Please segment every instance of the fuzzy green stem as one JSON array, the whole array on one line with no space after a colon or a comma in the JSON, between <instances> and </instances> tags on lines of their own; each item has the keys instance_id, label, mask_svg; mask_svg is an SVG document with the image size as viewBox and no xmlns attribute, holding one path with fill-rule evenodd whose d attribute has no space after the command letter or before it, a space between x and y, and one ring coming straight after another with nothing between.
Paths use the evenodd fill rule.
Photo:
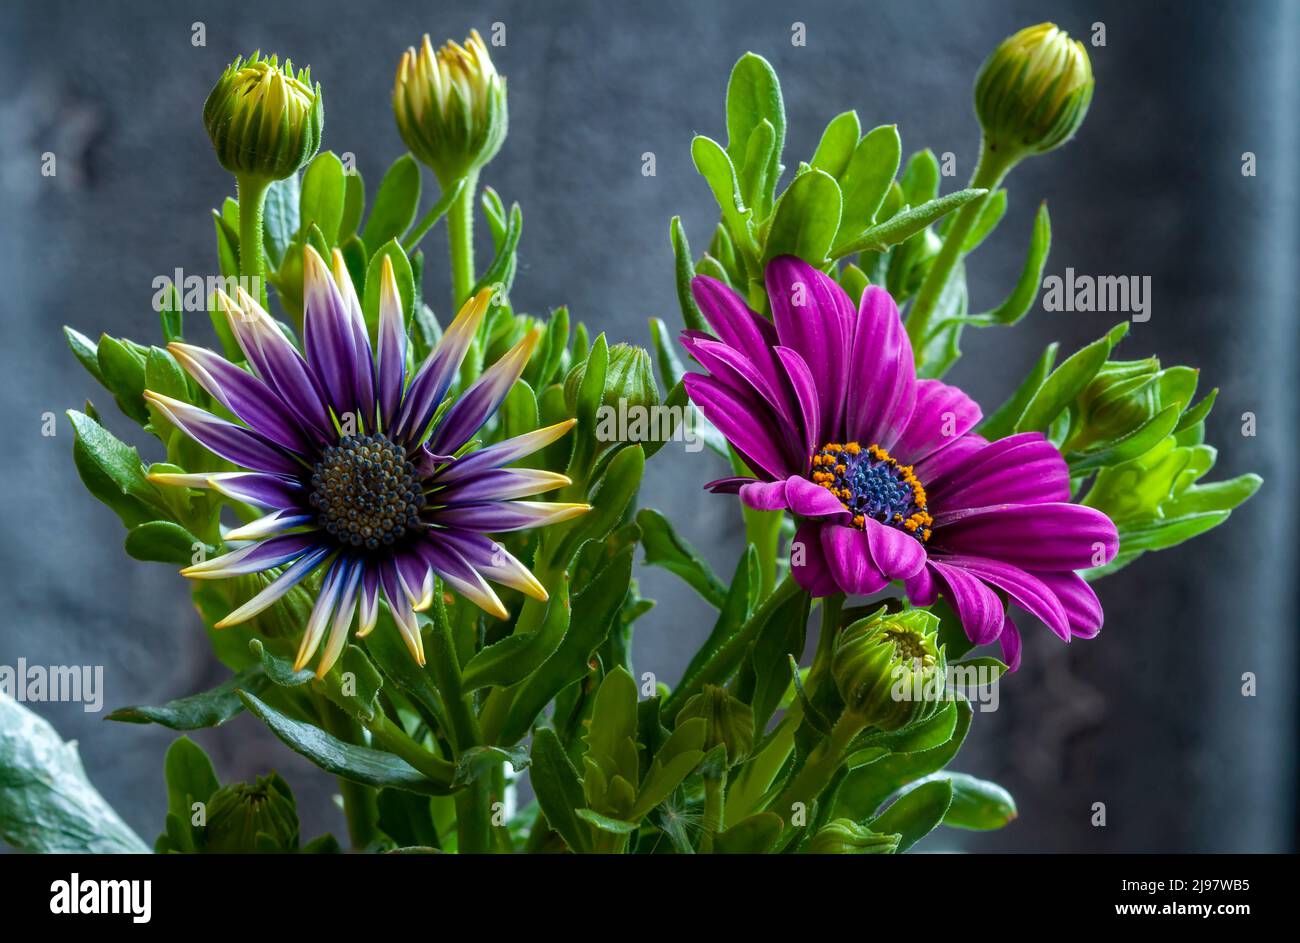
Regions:
<instances>
[{"instance_id":1,"label":"fuzzy green stem","mask_svg":"<svg viewBox=\"0 0 1300 943\"><path fill-rule=\"evenodd\" d=\"M981 146L980 158L970 182L969 187L986 189L988 193L965 204L959 211L945 234L943 244L917 294L907 320L906 327L917 364L922 363L932 315L958 261L962 258L966 239L979 217L986 200L989 199L1018 160L1017 156L1004 150L999 152L984 139Z\"/></svg>"},{"instance_id":2,"label":"fuzzy green stem","mask_svg":"<svg viewBox=\"0 0 1300 943\"><path fill-rule=\"evenodd\" d=\"M376 824L378 815L377 798L373 790L366 786L343 777L336 777L342 799L350 843L353 850L365 850L378 836ZM341 740L351 743L361 743L359 724L339 711L323 697L316 694L313 698L318 716L327 732Z\"/></svg>"},{"instance_id":3,"label":"fuzzy green stem","mask_svg":"<svg viewBox=\"0 0 1300 943\"><path fill-rule=\"evenodd\" d=\"M818 745L809 756L802 769L786 787L773 807L774 811L789 823L794 805L802 802L806 812L830 782L842 763L848 748L855 736L865 728L866 723L863 718L846 710L832 729L830 737ZM787 824L786 833L790 833L793 827Z\"/></svg>"},{"instance_id":4,"label":"fuzzy green stem","mask_svg":"<svg viewBox=\"0 0 1300 943\"><path fill-rule=\"evenodd\" d=\"M478 170L468 172L464 180L463 188L448 212L447 223L452 283L453 311L458 311L469 297L475 283L475 271L473 237L473 218L474 202L477 192Z\"/></svg>"},{"instance_id":5,"label":"fuzzy green stem","mask_svg":"<svg viewBox=\"0 0 1300 943\"><path fill-rule=\"evenodd\" d=\"M264 303L266 299L263 223L265 200L271 180L253 176L241 176L236 179L240 216L239 275L244 278L256 278L257 290L254 294Z\"/></svg>"},{"instance_id":6,"label":"fuzzy green stem","mask_svg":"<svg viewBox=\"0 0 1300 943\"><path fill-rule=\"evenodd\" d=\"M727 774L725 770L719 775L704 778L704 787L705 799L702 820L703 832L698 849L700 853L712 853L714 845L714 835L724 829L724 805Z\"/></svg>"}]
</instances>

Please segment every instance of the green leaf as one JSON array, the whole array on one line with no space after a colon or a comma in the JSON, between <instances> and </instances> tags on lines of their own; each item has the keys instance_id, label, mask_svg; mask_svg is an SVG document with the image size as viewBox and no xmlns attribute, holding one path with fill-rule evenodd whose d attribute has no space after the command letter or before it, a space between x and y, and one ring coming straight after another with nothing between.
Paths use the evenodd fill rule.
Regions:
<instances>
[{"instance_id":1,"label":"green leaf","mask_svg":"<svg viewBox=\"0 0 1300 943\"><path fill-rule=\"evenodd\" d=\"M381 607L379 619L375 630L364 639L364 646L371 659L387 679L405 692L435 717L443 717L443 700L429 673L412 658L397 629L387 608Z\"/></svg>"},{"instance_id":2,"label":"green leaf","mask_svg":"<svg viewBox=\"0 0 1300 943\"><path fill-rule=\"evenodd\" d=\"M857 144L850 159L839 180L843 198L843 210L839 236L833 254L837 257L844 255L839 248L865 231L875 221L899 167L901 155L901 144L896 126L888 125L875 128L866 134Z\"/></svg>"},{"instance_id":3,"label":"green leaf","mask_svg":"<svg viewBox=\"0 0 1300 943\"><path fill-rule=\"evenodd\" d=\"M186 565L193 563L196 549L208 549L205 544L183 527L172 522L159 520L140 524L129 531L125 540L125 548L128 555L137 560Z\"/></svg>"},{"instance_id":4,"label":"green leaf","mask_svg":"<svg viewBox=\"0 0 1300 943\"><path fill-rule=\"evenodd\" d=\"M904 198L910 206L919 206L938 197L940 170L938 162L932 151L927 148L912 155L905 167L900 183Z\"/></svg>"},{"instance_id":5,"label":"green leaf","mask_svg":"<svg viewBox=\"0 0 1300 943\"><path fill-rule=\"evenodd\" d=\"M156 347L151 347L146 358L145 375L146 389L183 401L189 401L189 384L185 374L169 351Z\"/></svg>"},{"instance_id":6,"label":"green leaf","mask_svg":"<svg viewBox=\"0 0 1300 943\"><path fill-rule=\"evenodd\" d=\"M332 151L321 151L310 163L303 174L300 199L300 228L304 231L312 225L317 226L324 237L326 244L331 247L337 243L342 222L347 189L345 172L342 163Z\"/></svg>"},{"instance_id":7,"label":"green leaf","mask_svg":"<svg viewBox=\"0 0 1300 943\"><path fill-rule=\"evenodd\" d=\"M518 747L509 750L494 746L473 746L461 753L457 760L453 781L454 786L468 785L482 776L499 768L504 763L509 763L515 772L519 772L527 768L531 762L531 758L526 748Z\"/></svg>"},{"instance_id":8,"label":"green leaf","mask_svg":"<svg viewBox=\"0 0 1300 943\"><path fill-rule=\"evenodd\" d=\"M1081 349L1069 357L1048 377L1037 391L1014 428L1017 433L1031 431L1045 432L1054 419L1074 401L1105 362L1115 343L1127 333L1129 322L1121 322L1105 336Z\"/></svg>"},{"instance_id":9,"label":"green leaf","mask_svg":"<svg viewBox=\"0 0 1300 943\"><path fill-rule=\"evenodd\" d=\"M74 463L83 482L92 495L111 508L128 528L153 520L164 507L155 487L147 481L137 450L120 441L99 424L83 413L68 410L76 434L73 451Z\"/></svg>"},{"instance_id":10,"label":"green leaf","mask_svg":"<svg viewBox=\"0 0 1300 943\"><path fill-rule=\"evenodd\" d=\"M69 326L65 326L63 330L66 342L74 355L86 370L101 384L105 383L98 361L97 343Z\"/></svg>"},{"instance_id":11,"label":"green leaf","mask_svg":"<svg viewBox=\"0 0 1300 943\"><path fill-rule=\"evenodd\" d=\"M637 829L637 823L622 820L600 814L589 808L581 808L576 811L576 816L591 825L601 830L612 834L623 835L629 834Z\"/></svg>"},{"instance_id":12,"label":"green leaf","mask_svg":"<svg viewBox=\"0 0 1300 943\"><path fill-rule=\"evenodd\" d=\"M633 548L628 546L617 554L600 572L593 581L574 597L570 619L570 628L558 648L544 664L516 688L501 734L494 742L513 743L523 737L547 704L564 688L586 676L591 656L607 636L627 594L631 573Z\"/></svg>"},{"instance_id":13,"label":"green leaf","mask_svg":"<svg viewBox=\"0 0 1300 943\"><path fill-rule=\"evenodd\" d=\"M149 413L144 400L146 356L109 335L102 335L97 347L97 356L102 382L114 395L119 406L126 415L142 424L149 421Z\"/></svg>"},{"instance_id":14,"label":"green leaf","mask_svg":"<svg viewBox=\"0 0 1300 943\"><path fill-rule=\"evenodd\" d=\"M671 522L657 510L644 508L637 512L636 521L641 530L641 542L645 554L643 563L658 566L676 574L699 593L714 608L722 609L726 601L728 589L717 576L705 559L677 534Z\"/></svg>"},{"instance_id":15,"label":"green leaf","mask_svg":"<svg viewBox=\"0 0 1300 943\"><path fill-rule=\"evenodd\" d=\"M870 251L879 252L904 241L949 213L986 194L987 190L976 188L967 188L928 202L920 206L902 211L883 222L870 227L847 243L835 246L832 256L838 258L859 252Z\"/></svg>"},{"instance_id":16,"label":"green leaf","mask_svg":"<svg viewBox=\"0 0 1300 943\"><path fill-rule=\"evenodd\" d=\"M823 133L816 150L810 162L814 168L821 170L838 179L846 170L857 146L861 135L860 121L856 112L851 110L839 114L829 122Z\"/></svg>"},{"instance_id":17,"label":"green leaf","mask_svg":"<svg viewBox=\"0 0 1300 943\"><path fill-rule=\"evenodd\" d=\"M557 650L569 628L569 602L567 581L560 581L551 592L541 624L536 630L508 636L479 650L465 665L462 680L463 689L468 692L492 685L505 686L517 684L542 665Z\"/></svg>"},{"instance_id":18,"label":"green leaf","mask_svg":"<svg viewBox=\"0 0 1300 943\"><path fill-rule=\"evenodd\" d=\"M901 837L896 853L903 853L942 822L953 800L953 785L947 780L926 783L900 797L883 813L867 823L867 827L881 834L899 833Z\"/></svg>"},{"instance_id":19,"label":"green leaf","mask_svg":"<svg viewBox=\"0 0 1300 943\"><path fill-rule=\"evenodd\" d=\"M254 666L232 677L216 688L170 701L158 706L139 705L120 708L107 715L106 720L140 724L154 723L176 730L190 730L219 726L243 710L244 706L237 693L239 688L259 695L270 683L261 666Z\"/></svg>"},{"instance_id":20,"label":"green leaf","mask_svg":"<svg viewBox=\"0 0 1300 943\"><path fill-rule=\"evenodd\" d=\"M398 158L387 170L382 180L373 206L362 232L362 240L368 246L378 246L399 238L408 229L415 218L418 207L421 187L419 165L409 153Z\"/></svg>"},{"instance_id":21,"label":"green leaf","mask_svg":"<svg viewBox=\"0 0 1300 943\"><path fill-rule=\"evenodd\" d=\"M1007 790L995 783L962 773L942 772L926 777L908 786L902 795L906 796L929 783L948 782L952 789L952 801L943 819L943 825L972 830L990 830L1002 828L1017 817L1018 813L1014 799Z\"/></svg>"},{"instance_id":22,"label":"green leaf","mask_svg":"<svg viewBox=\"0 0 1300 943\"><path fill-rule=\"evenodd\" d=\"M88 781L74 742L64 742L48 722L8 696L0 697L0 837L19 851L39 853L148 853L149 847L133 832Z\"/></svg>"},{"instance_id":23,"label":"green leaf","mask_svg":"<svg viewBox=\"0 0 1300 943\"><path fill-rule=\"evenodd\" d=\"M191 823L195 803L207 803L220 786L210 760L202 748L187 737L183 736L172 743L165 756L164 771L168 796L167 831L169 837L184 851L195 851L196 837Z\"/></svg>"},{"instance_id":24,"label":"green leaf","mask_svg":"<svg viewBox=\"0 0 1300 943\"><path fill-rule=\"evenodd\" d=\"M1054 364L1059 345L1053 341L1045 350L1033 368L1009 399L991 415L985 418L976 430L979 434L992 441L1011 435L1014 431L1020 417L1051 371Z\"/></svg>"},{"instance_id":25,"label":"green leaf","mask_svg":"<svg viewBox=\"0 0 1300 943\"><path fill-rule=\"evenodd\" d=\"M562 562L569 561L587 539L601 540L618 526L639 489L645 466L645 452L639 444L622 450L613 458L590 498L591 510L575 521L575 525L562 544L557 557Z\"/></svg>"},{"instance_id":26,"label":"green leaf","mask_svg":"<svg viewBox=\"0 0 1300 943\"><path fill-rule=\"evenodd\" d=\"M754 174L750 178L766 180L766 191L744 194L742 199L757 209L761 218L771 204L771 195L781 171L780 157L784 144L786 125L783 101L776 73L765 59L753 53L746 53L734 66L728 83L726 101L728 142L727 153L732 163L743 168L751 137L764 121L770 124L775 134L774 143L766 155L766 167L762 175Z\"/></svg>"},{"instance_id":27,"label":"green leaf","mask_svg":"<svg viewBox=\"0 0 1300 943\"><path fill-rule=\"evenodd\" d=\"M1050 248L1051 237L1050 222L1047 206L1043 202L1036 215L1027 257L1016 285L1011 293L998 307L987 312L950 320L962 323L978 325L1011 325L1023 318L1033 305L1037 297Z\"/></svg>"},{"instance_id":28,"label":"green leaf","mask_svg":"<svg viewBox=\"0 0 1300 943\"><path fill-rule=\"evenodd\" d=\"M695 718L679 724L657 753L638 790L636 803L629 818L638 822L657 806L668 798L674 789L693 771L703 758L707 723L704 718Z\"/></svg>"},{"instance_id":29,"label":"green leaf","mask_svg":"<svg viewBox=\"0 0 1300 943\"><path fill-rule=\"evenodd\" d=\"M840 225L842 202L839 187L833 177L822 171L813 169L796 177L777 204L768 232L763 254L764 262L780 255L794 255L817 267L825 263Z\"/></svg>"},{"instance_id":30,"label":"green leaf","mask_svg":"<svg viewBox=\"0 0 1300 943\"><path fill-rule=\"evenodd\" d=\"M1175 403L1163 409L1124 437L1106 443L1099 448L1081 453L1073 453L1066 456L1072 477L1104 467L1121 464L1139 457L1148 452L1173 432L1178 423L1183 404Z\"/></svg>"},{"instance_id":31,"label":"green leaf","mask_svg":"<svg viewBox=\"0 0 1300 943\"><path fill-rule=\"evenodd\" d=\"M760 812L744 819L714 836L714 852L724 854L762 854L770 852L775 845L784 827L782 819L775 812Z\"/></svg>"},{"instance_id":32,"label":"green leaf","mask_svg":"<svg viewBox=\"0 0 1300 943\"><path fill-rule=\"evenodd\" d=\"M692 657L682 677L679 687L690 685L717 651L741 628L751 612L751 598L757 579L757 552L751 544L739 561L729 588L719 609L719 615L707 639ZM640 514L645 514L644 510L637 515L640 524ZM647 528L642 524L643 536Z\"/></svg>"},{"instance_id":33,"label":"green leaf","mask_svg":"<svg viewBox=\"0 0 1300 943\"><path fill-rule=\"evenodd\" d=\"M798 659L804 650L808 608L807 596L801 593L795 599L802 604L795 612L794 618L772 618L762 627L754 641L749 660L753 675L752 695L746 699L753 708L756 737L761 737L772 715L791 686L789 663L791 657Z\"/></svg>"},{"instance_id":34,"label":"green leaf","mask_svg":"<svg viewBox=\"0 0 1300 943\"><path fill-rule=\"evenodd\" d=\"M514 203L511 208L507 228L502 243L489 267L477 281L471 294L475 294L487 286L495 287L499 296L503 298L508 295L512 286L516 264L516 252L522 230L522 211L518 203Z\"/></svg>"},{"instance_id":35,"label":"green leaf","mask_svg":"<svg viewBox=\"0 0 1300 943\"><path fill-rule=\"evenodd\" d=\"M267 254L273 267L278 269L290 244L300 229L299 215L300 187L298 174L294 174L282 180L272 182L267 190L263 211L263 222Z\"/></svg>"},{"instance_id":36,"label":"green leaf","mask_svg":"<svg viewBox=\"0 0 1300 943\"><path fill-rule=\"evenodd\" d=\"M364 212L365 200L364 181L359 171L355 169L345 173L345 198L336 242L341 243L356 233Z\"/></svg>"},{"instance_id":37,"label":"green leaf","mask_svg":"<svg viewBox=\"0 0 1300 943\"><path fill-rule=\"evenodd\" d=\"M413 792L434 795L446 795L448 791L429 780L399 757L376 749L346 743L312 725L291 718L277 711L249 692L241 691L240 696L251 713L263 721L282 742L329 773L369 786L398 788Z\"/></svg>"},{"instance_id":38,"label":"green leaf","mask_svg":"<svg viewBox=\"0 0 1300 943\"><path fill-rule=\"evenodd\" d=\"M693 296L691 289L691 282L695 274L690 248L679 216L673 216L670 225L670 237L674 253L676 290L684 324L688 329L707 331L708 326Z\"/></svg>"},{"instance_id":39,"label":"green leaf","mask_svg":"<svg viewBox=\"0 0 1300 943\"><path fill-rule=\"evenodd\" d=\"M692 142L692 157L697 170L709 184L731 237L744 258L753 262L757 253L749 226L751 211L745 205L740 192L735 166L725 150L713 140L703 135L697 135Z\"/></svg>"},{"instance_id":40,"label":"green leaf","mask_svg":"<svg viewBox=\"0 0 1300 943\"><path fill-rule=\"evenodd\" d=\"M963 243L962 254L969 254L979 247L983 242L996 228L1004 216L1007 208L1007 194L1005 189L998 189L989 195L980 209L980 213ZM951 220L951 216L945 222Z\"/></svg>"},{"instance_id":41,"label":"green leaf","mask_svg":"<svg viewBox=\"0 0 1300 943\"><path fill-rule=\"evenodd\" d=\"M571 850L579 854L590 850L590 835L578 812L585 804L585 797L577 771L565 753L558 737L553 729L546 727L534 731L531 748L532 763L529 772L529 780L547 822L564 840Z\"/></svg>"}]
</instances>

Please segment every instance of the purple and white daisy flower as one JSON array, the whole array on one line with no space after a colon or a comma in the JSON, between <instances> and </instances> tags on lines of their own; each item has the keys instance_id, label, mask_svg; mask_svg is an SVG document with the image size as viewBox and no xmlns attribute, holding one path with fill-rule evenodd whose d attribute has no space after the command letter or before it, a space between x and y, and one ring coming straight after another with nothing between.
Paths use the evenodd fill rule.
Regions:
<instances>
[{"instance_id":1,"label":"purple and white daisy flower","mask_svg":"<svg viewBox=\"0 0 1300 943\"><path fill-rule=\"evenodd\" d=\"M467 302L419 369L407 377L407 337L397 282L387 258L382 266L377 351L372 348L359 301L341 256L335 252L333 274L313 248L304 248L304 357L251 295L218 296L232 331L247 360L248 370L206 349L175 342L168 348L199 385L242 424L150 390L144 395L168 420L199 444L245 471L150 475L157 484L213 489L231 499L267 509L266 516L225 533L228 540L252 543L180 571L193 579L219 579L283 568L263 590L216 624L217 629L242 622L265 610L314 571L324 569L319 592L294 665L302 668L325 642L316 673L322 677L339 657L358 612L358 638L374 629L383 597L415 661L425 663L416 613L431 604L435 577L495 617L509 615L488 579L544 601L548 593L530 570L487 535L546 525L583 513L588 505L518 500L570 484L566 475L507 465L559 439L574 423L569 420L457 456L518 381L538 338L535 330L484 372L451 406L439 412L489 305L490 288Z\"/></svg>"},{"instance_id":2,"label":"purple and white daisy flower","mask_svg":"<svg viewBox=\"0 0 1300 943\"><path fill-rule=\"evenodd\" d=\"M714 492L736 493L752 509L790 511L799 520L791 569L800 586L814 596L875 594L894 580L902 581L912 604L925 607L944 594L975 645L1000 639L1005 659L1014 669L1020 657L1020 634L1006 612L1006 598L1040 619L1061 639L1095 636L1103 621L1097 595L1076 571L1107 563L1119 549L1116 527L1104 513L1070 502L1069 470L1059 451L1039 433L1025 433L990 442L972 431L983 416L978 406L957 387L917 377L910 343L893 298L881 287L869 286L857 308L836 281L797 258L783 257L771 261L764 276L774 318L770 321L750 310L740 296L716 280L699 275L692 283L694 297L716 336L686 330L682 343L709 375L690 374L684 379L691 400L730 442L756 476L727 478L708 484Z\"/></svg>"}]
</instances>

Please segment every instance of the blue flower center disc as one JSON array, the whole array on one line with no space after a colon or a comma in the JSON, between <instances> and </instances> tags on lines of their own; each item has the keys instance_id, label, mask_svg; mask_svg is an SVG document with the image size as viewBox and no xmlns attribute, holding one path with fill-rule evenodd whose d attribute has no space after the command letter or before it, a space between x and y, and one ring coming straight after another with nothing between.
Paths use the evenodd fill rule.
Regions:
<instances>
[{"instance_id":1,"label":"blue flower center disc","mask_svg":"<svg viewBox=\"0 0 1300 943\"><path fill-rule=\"evenodd\" d=\"M923 542L929 538L933 521L927 510L925 491L910 466L902 466L884 449L874 444L864 448L854 441L846 444L828 443L813 455L811 480L831 492L853 516L852 526L863 529L867 518L906 531Z\"/></svg>"},{"instance_id":2,"label":"blue flower center disc","mask_svg":"<svg viewBox=\"0 0 1300 943\"><path fill-rule=\"evenodd\" d=\"M345 436L338 445L325 448L311 478L310 504L316 509L320 525L342 545L373 550L392 545L420 526L419 514L425 500L414 465L407 460L403 449L380 433L366 436Z\"/></svg>"}]
</instances>

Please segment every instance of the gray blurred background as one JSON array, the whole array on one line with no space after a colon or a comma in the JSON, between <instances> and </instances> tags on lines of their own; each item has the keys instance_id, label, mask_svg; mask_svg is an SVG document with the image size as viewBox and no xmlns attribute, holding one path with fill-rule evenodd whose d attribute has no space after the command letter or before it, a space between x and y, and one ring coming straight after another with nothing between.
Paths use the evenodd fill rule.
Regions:
<instances>
[{"instance_id":1,"label":"gray blurred background","mask_svg":"<svg viewBox=\"0 0 1300 943\"><path fill-rule=\"evenodd\" d=\"M1002 709L981 716L955 767L1001 781L1018 797L1021 818L1004 831L983 835L946 831L926 842L931 849L1086 851L1283 851L1296 842L1296 292L1300 4L1278 0L1239 4L1096 2L653 3L286 2L137 4L67 1L12 4L0 35L0 290L4 329L0 376L7 416L0 501L0 663L104 665L107 707L160 702L222 681L180 578L171 567L128 560L118 520L83 491L70 460L72 435L62 411L92 397L120 435L130 427L65 348L59 325L159 342L151 285L155 275L215 269L211 209L233 189L213 158L199 115L206 92L229 59L260 47L311 65L326 94L325 147L355 153L371 194L400 147L388 98L398 53L427 30L436 41L504 22L508 44L491 52L510 84L511 137L483 180L525 208L515 306L538 313L560 303L611 338L645 343L648 316L678 323L667 221L680 213L696 250L705 245L717 212L688 155L693 132L724 138L723 94L731 64L747 49L766 55L779 71L789 118L786 165L810 155L826 120L855 107L865 127L898 122L906 150L954 151L964 183L979 144L969 93L978 64L1005 34L1048 17L1081 38L1104 22L1107 46L1090 49L1098 84L1092 110L1076 142L1013 173L1007 220L970 264L973 306L996 304L1017 277L1037 201L1050 201L1055 239L1047 271L1152 276L1152 320L1136 326L1119 352L1200 366L1203 388L1223 387L1208 433L1220 450L1216 478L1257 470L1267 480L1259 496L1212 534L1138 563L1100 585L1108 623L1098 639L1066 646L1026 619L1025 668L1002 687ZM161 728L110 724L74 705L36 705L65 737L77 739L92 780L148 842L159 832L165 800L160 762L173 734ZM1014 330L967 331L966 357L949 375L991 410L1013 387L1048 341L1059 338L1068 351L1101 334L1117 316L1035 312ZM724 575L742 551L736 502L701 492L700 483L725 472L716 456L667 448L651 463L642 503L663 508ZM250 716L198 735L225 782L280 769L297 789L306 834L344 830L330 779L284 748ZM637 625L636 666L672 682L711 624L710 610L668 574L642 568L642 591L660 605ZM444 318L447 288L441 230L427 243L426 296ZM58 176L41 177L40 154L57 154ZM1258 415L1258 436L1241 436L1241 413ZM1092 803L1107 803L1107 828L1091 826ZM60 416L55 438L39 434L47 410ZM1258 176L1242 177L1242 152L1257 154ZM1258 696L1240 695L1245 671L1258 674ZM807 47L791 46L793 22L806 24ZM206 48L190 45L194 22L206 24ZM646 151L656 154L657 176L640 173Z\"/></svg>"}]
</instances>

